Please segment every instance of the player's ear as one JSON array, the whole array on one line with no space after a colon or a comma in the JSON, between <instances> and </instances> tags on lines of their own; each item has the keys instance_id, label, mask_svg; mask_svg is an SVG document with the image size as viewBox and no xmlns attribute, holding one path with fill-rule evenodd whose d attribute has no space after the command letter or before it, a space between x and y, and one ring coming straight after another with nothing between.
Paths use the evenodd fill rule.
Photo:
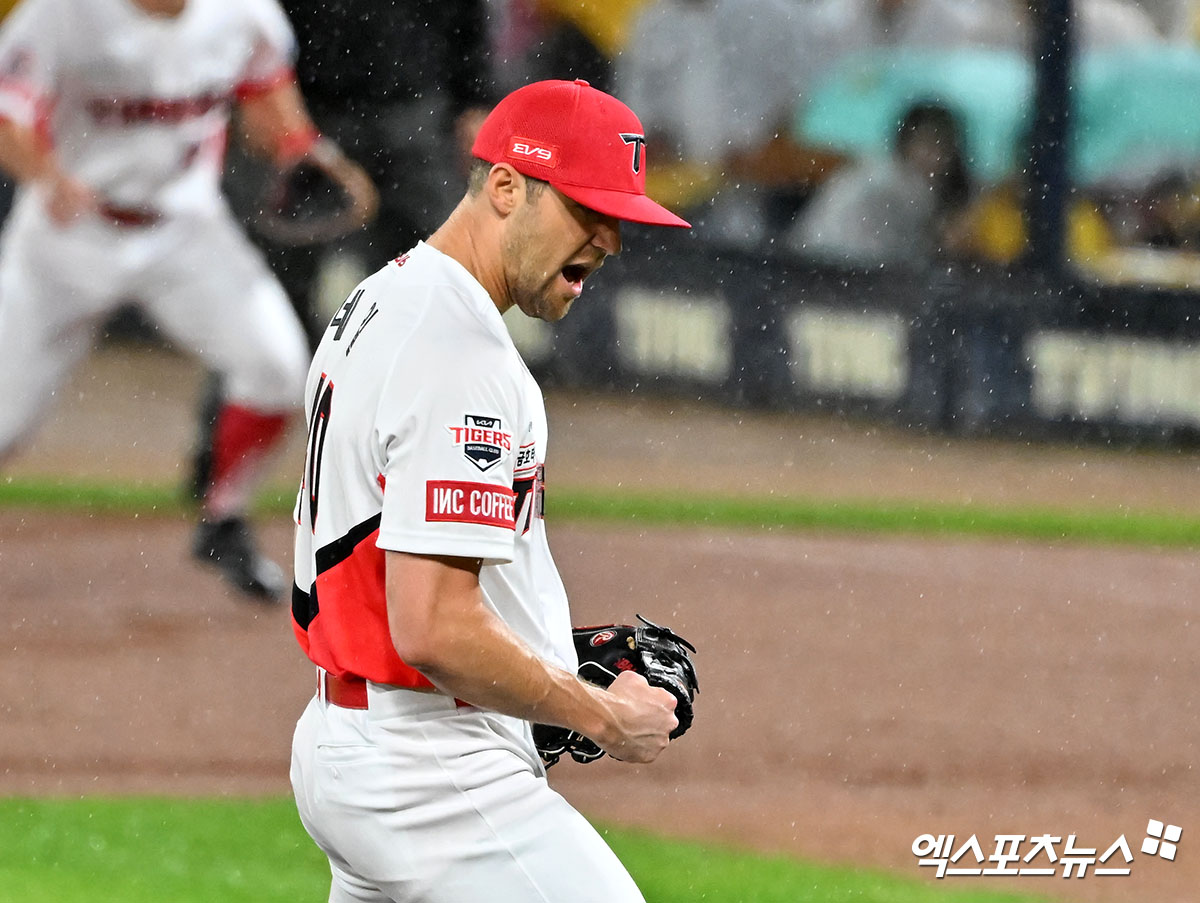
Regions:
<instances>
[{"instance_id":1,"label":"player's ear","mask_svg":"<svg viewBox=\"0 0 1200 903\"><path fill-rule=\"evenodd\" d=\"M526 188L524 176L505 163L497 163L491 168L486 181L484 191L493 209L502 217L508 217L524 200Z\"/></svg>"}]
</instances>

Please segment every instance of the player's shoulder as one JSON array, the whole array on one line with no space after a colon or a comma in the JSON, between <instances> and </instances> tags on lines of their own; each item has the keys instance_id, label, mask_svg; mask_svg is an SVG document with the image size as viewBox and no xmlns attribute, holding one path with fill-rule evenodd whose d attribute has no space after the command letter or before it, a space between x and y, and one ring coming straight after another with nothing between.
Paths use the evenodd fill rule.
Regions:
<instances>
[{"instance_id":1,"label":"player's shoulder","mask_svg":"<svg viewBox=\"0 0 1200 903\"><path fill-rule=\"evenodd\" d=\"M511 347L511 340L496 307L480 284L459 263L423 243L383 268L389 282L385 288L401 299L408 300L420 306L425 331L445 331L458 336L462 342L503 351Z\"/></svg>"},{"instance_id":2,"label":"player's shoulder","mask_svg":"<svg viewBox=\"0 0 1200 903\"><path fill-rule=\"evenodd\" d=\"M276 0L240 0L235 6L241 7L247 14L261 19L266 18L272 19L281 18L286 18L286 13L282 5Z\"/></svg>"},{"instance_id":3,"label":"player's shoulder","mask_svg":"<svg viewBox=\"0 0 1200 903\"><path fill-rule=\"evenodd\" d=\"M516 388L523 366L500 315L480 286L440 261L438 253L422 254L419 247L406 259L398 258L364 284L365 291L381 310L381 327L376 338L382 353L390 358L396 375L403 380L428 380L431 376L447 383L484 379Z\"/></svg>"},{"instance_id":4,"label":"player's shoulder","mask_svg":"<svg viewBox=\"0 0 1200 903\"><path fill-rule=\"evenodd\" d=\"M128 11L117 5L118 0L20 0L0 25L0 33L6 46L17 45L20 59L39 58L39 68L59 69L72 66L90 58L98 46L104 46L117 34Z\"/></svg>"},{"instance_id":5,"label":"player's shoulder","mask_svg":"<svg viewBox=\"0 0 1200 903\"><path fill-rule=\"evenodd\" d=\"M238 0L234 4L224 0L188 0L200 4L201 8L195 12L195 19L205 18L210 28L218 28L220 23L271 34L281 29L290 34L290 25L285 11L277 0Z\"/></svg>"}]
</instances>

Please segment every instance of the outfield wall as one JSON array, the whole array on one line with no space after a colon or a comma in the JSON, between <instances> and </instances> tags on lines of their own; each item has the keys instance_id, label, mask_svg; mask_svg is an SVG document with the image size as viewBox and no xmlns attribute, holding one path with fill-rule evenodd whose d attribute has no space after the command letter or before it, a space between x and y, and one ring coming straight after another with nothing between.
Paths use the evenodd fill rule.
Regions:
<instances>
[{"instance_id":1,"label":"outfield wall","mask_svg":"<svg viewBox=\"0 0 1200 903\"><path fill-rule=\"evenodd\" d=\"M794 410L829 409L862 413L907 425L958 432L1185 443L1200 437L1200 293L1086 286L1051 287L1025 273L945 269L934 272L854 271L804 266L783 257L712 252L684 233L628 234L624 254L589 281L587 292L567 319L551 328L519 316L507 318L531 366L548 382L578 387L603 386L650 392L694 393L739 404Z\"/></svg>"}]
</instances>

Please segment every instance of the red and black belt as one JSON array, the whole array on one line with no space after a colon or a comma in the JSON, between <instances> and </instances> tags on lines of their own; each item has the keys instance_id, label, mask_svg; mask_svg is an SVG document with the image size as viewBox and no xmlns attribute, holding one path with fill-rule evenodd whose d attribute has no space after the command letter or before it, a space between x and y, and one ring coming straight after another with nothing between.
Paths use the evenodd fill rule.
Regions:
<instances>
[{"instance_id":1,"label":"red and black belt","mask_svg":"<svg viewBox=\"0 0 1200 903\"><path fill-rule=\"evenodd\" d=\"M162 219L162 214L158 211L151 208L141 207L125 207L107 203L103 203L98 207L100 215L114 225L125 227L140 228L155 225Z\"/></svg>"}]
</instances>

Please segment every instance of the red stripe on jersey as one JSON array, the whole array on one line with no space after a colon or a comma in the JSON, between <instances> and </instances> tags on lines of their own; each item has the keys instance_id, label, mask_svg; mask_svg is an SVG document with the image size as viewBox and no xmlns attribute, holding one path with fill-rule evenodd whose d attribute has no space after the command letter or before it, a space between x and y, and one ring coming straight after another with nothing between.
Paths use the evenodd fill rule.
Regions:
<instances>
[{"instance_id":1,"label":"red stripe on jersey","mask_svg":"<svg viewBox=\"0 0 1200 903\"><path fill-rule=\"evenodd\" d=\"M337 676L352 675L400 687L428 689L433 686L425 676L405 663L395 651L388 625L385 572L385 552L376 546L379 530L377 517L374 531L347 538L355 540L350 548L336 549L336 559L318 574L306 605L313 614L306 627L297 618L297 607L293 605L293 628L299 644L312 661ZM318 564L324 556L324 549L318 552Z\"/></svg>"},{"instance_id":2,"label":"red stripe on jersey","mask_svg":"<svg viewBox=\"0 0 1200 903\"><path fill-rule=\"evenodd\" d=\"M515 529L515 492L506 487L485 483L454 481L428 481L426 496L426 521L464 523Z\"/></svg>"},{"instance_id":3,"label":"red stripe on jersey","mask_svg":"<svg viewBox=\"0 0 1200 903\"><path fill-rule=\"evenodd\" d=\"M263 96L283 85L295 82L295 72L291 66L282 66L267 77L255 80L246 80L237 85L234 91L234 96L238 103L253 100Z\"/></svg>"}]
</instances>

